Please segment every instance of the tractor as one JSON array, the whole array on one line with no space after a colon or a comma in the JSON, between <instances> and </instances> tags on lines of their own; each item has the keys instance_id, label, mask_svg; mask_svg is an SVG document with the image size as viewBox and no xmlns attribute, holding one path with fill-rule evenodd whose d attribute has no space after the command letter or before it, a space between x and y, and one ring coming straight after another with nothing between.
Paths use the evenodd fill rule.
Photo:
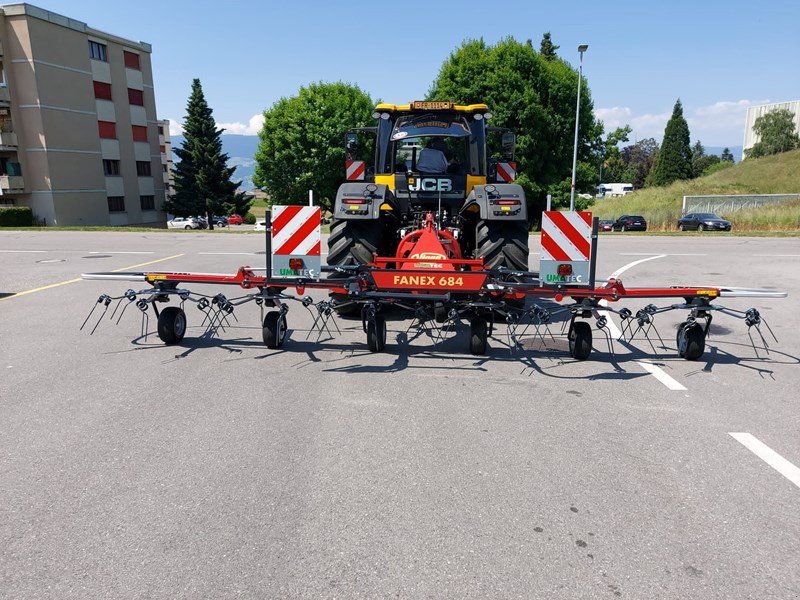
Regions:
<instances>
[{"instance_id":1,"label":"tractor","mask_svg":"<svg viewBox=\"0 0 800 600\"><path fill-rule=\"evenodd\" d=\"M331 267L372 264L375 256L405 258L415 247L413 236L418 235L431 214L444 252L420 258L441 259L482 259L486 268L523 272L528 272L528 216L524 189L515 182L515 134L507 129L488 126L491 115L486 104L459 105L452 102L416 101L405 105L378 103L373 114L376 125L348 131L345 135L347 181L339 187L335 202L327 262ZM497 152L490 154L488 141L499 140ZM344 269L330 274L331 278L344 278L348 273ZM374 146L374 156L369 160L359 160Z\"/></svg>"}]
</instances>

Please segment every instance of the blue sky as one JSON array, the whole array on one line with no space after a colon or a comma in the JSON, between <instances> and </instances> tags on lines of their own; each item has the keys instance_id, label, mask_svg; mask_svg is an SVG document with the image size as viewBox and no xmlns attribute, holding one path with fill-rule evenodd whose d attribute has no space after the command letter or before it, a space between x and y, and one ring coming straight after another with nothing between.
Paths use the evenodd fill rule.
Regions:
<instances>
[{"instance_id":1,"label":"blue sky","mask_svg":"<svg viewBox=\"0 0 800 600\"><path fill-rule=\"evenodd\" d=\"M531 38L537 48L543 32L550 30L561 56L577 65L577 44L590 44L583 62L598 116L611 128L630 122L637 138L660 137L676 97L682 99L693 137L711 146L742 144L745 108L750 104L800 99L800 2L795 0L727 1L698 0L537 2L419 2L419 12L413 12L414 2L306 1L293 2L146 0L122 3L94 0L34 0L34 4L88 23L92 27L152 44L158 116L181 121L192 77L200 77L217 121L233 133L253 133L259 125L258 115L280 97L293 94L302 84L320 80L342 80L358 84L375 98L398 102L422 98L446 57L463 39L482 37L490 43L510 34L521 41Z\"/></svg>"}]
</instances>

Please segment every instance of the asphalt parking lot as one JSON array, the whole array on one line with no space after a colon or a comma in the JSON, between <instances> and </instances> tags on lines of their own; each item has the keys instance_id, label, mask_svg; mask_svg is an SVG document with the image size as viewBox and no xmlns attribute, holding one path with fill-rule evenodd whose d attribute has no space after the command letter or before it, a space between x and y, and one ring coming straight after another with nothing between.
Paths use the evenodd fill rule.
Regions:
<instances>
[{"instance_id":1,"label":"asphalt parking lot","mask_svg":"<svg viewBox=\"0 0 800 600\"><path fill-rule=\"evenodd\" d=\"M675 354L675 329L682 315L667 312L655 321L664 342L615 343L613 355L598 337L589 361L572 361L557 328L547 350L530 338L527 351L512 351L500 325L485 357L470 356L463 327L435 345L427 335L406 330L410 322L390 321L386 353L369 354L359 321L339 320L342 336L308 336L311 317L298 303L288 312L290 338L281 350L268 350L261 342L258 307L249 305L236 312L238 321L217 337L204 334L201 315L189 313L189 333L180 346L164 347L153 333L142 337L138 310L126 315L117 327L106 318L94 335L77 331L100 293L121 294L131 283L78 280L82 272L138 269L219 272L263 264L263 238L257 234L70 232L0 232L0 561L0 598L800 598L800 366L800 240L714 236L601 238L598 274L618 273L627 286L699 284L785 289L788 299L730 300L730 308L758 307L778 336L769 353L753 351L743 321L716 316L704 360L687 363ZM538 241L533 237L531 266L538 262Z\"/></svg>"}]
</instances>

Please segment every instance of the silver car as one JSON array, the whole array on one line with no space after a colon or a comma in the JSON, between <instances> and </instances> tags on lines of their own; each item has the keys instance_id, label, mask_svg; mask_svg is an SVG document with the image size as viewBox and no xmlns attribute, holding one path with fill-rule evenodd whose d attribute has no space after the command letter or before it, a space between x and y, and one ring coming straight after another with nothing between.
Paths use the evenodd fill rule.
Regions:
<instances>
[{"instance_id":1,"label":"silver car","mask_svg":"<svg viewBox=\"0 0 800 600\"><path fill-rule=\"evenodd\" d=\"M199 222L196 218L192 217L185 218L181 217L177 217L168 221L167 224L168 229L199 229L201 226Z\"/></svg>"}]
</instances>

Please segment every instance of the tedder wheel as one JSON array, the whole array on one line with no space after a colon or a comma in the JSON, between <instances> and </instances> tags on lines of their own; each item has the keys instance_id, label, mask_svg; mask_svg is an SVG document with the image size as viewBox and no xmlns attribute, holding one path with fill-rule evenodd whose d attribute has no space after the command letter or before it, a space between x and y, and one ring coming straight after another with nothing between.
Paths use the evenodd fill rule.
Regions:
<instances>
[{"instance_id":1,"label":"tedder wheel","mask_svg":"<svg viewBox=\"0 0 800 600\"><path fill-rule=\"evenodd\" d=\"M574 321L571 326L568 334L570 355L577 360L584 360L588 358L592 349L592 333L590 324L585 321Z\"/></svg>"},{"instance_id":2,"label":"tedder wheel","mask_svg":"<svg viewBox=\"0 0 800 600\"><path fill-rule=\"evenodd\" d=\"M434 319L437 323L441 324L446 322L448 317L448 308L444 304L440 302L436 302L433 309Z\"/></svg>"},{"instance_id":3,"label":"tedder wheel","mask_svg":"<svg viewBox=\"0 0 800 600\"><path fill-rule=\"evenodd\" d=\"M262 333L264 343L268 348L273 349L280 348L285 341L287 326L285 315L278 311L271 311L266 314L263 322Z\"/></svg>"},{"instance_id":4,"label":"tedder wheel","mask_svg":"<svg viewBox=\"0 0 800 600\"><path fill-rule=\"evenodd\" d=\"M486 353L488 332L488 324L486 319L479 316L474 316L470 322L470 352L474 355L483 355Z\"/></svg>"},{"instance_id":5,"label":"tedder wheel","mask_svg":"<svg viewBox=\"0 0 800 600\"><path fill-rule=\"evenodd\" d=\"M387 331L385 317L381 315L375 315L374 319L367 320L367 341L369 350L374 353L381 352L384 350L386 342Z\"/></svg>"},{"instance_id":6,"label":"tedder wheel","mask_svg":"<svg viewBox=\"0 0 800 600\"><path fill-rule=\"evenodd\" d=\"M166 344L175 344L180 342L183 338L186 332L187 322L185 312L180 308L173 305L162 310L159 315L157 325L158 337Z\"/></svg>"},{"instance_id":7,"label":"tedder wheel","mask_svg":"<svg viewBox=\"0 0 800 600\"><path fill-rule=\"evenodd\" d=\"M327 264L331 266L367 264L373 261L374 253L382 251L382 245L384 226L380 220L360 220L334 219L328 243L329 251L327 258ZM357 303L353 303L348 306L337 311L342 315L355 315L362 309ZM328 279L341 279L349 276L344 273L332 272L328 275ZM339 294L330 294L333 299L341 301L347 300L347 296Z\"/></svg>"},{"instance_id":8,"label":"tedder wheel","mask_svg":"<svg viewBox=\"0 0 800 600\"><path fill-rule=\"evenodd\" d=\"M691 361L699 359L704 354L705 344L705 331L701 324L697 323L684 322L679 325L676 338L676 342L679 356Z\"/></svg>"}]
</instances>

